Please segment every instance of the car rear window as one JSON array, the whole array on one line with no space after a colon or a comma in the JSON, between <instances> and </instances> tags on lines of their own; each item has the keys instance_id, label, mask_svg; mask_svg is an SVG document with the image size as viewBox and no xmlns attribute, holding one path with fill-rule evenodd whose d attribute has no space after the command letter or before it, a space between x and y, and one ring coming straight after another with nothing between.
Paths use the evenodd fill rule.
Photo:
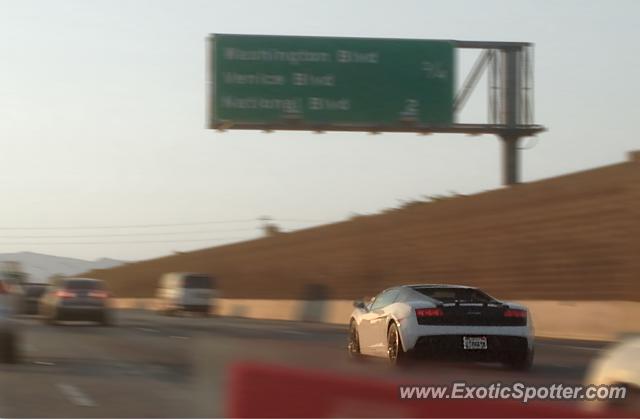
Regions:
<instances>
[{"instance_id":1,"label":"car rear window","mask_svg":"<svg viewBox=\"0 0 640 419\"><path fill-rule=\"evenodd\" d=\"M463 302L491 302L495 301L493 298L482 292L476 289L460 288L432 287L415 287L414 290L428 297L441 301L445 303L449 303L458 301Z\"/></svg>"},{"instance_id":2,"label":"car rear window","mask_svg":"<svg viewBox=\"0 0 640 419\"><path fill-rule=\"evenodd\" d=\"M25 292L27 296L31 297L35 297L40 296L46 291L47 287L46 285L27 285L23 288L25 288Z\"/></svg>"},{"instance_id":3,"label":"car rear window","mask_svg":"<svg viewBox=\"0 0 640 419\"><path fill-rule=\"evenodd\" d=\"M184 282L184 288L203 289L212 289L212 282L211 278L205 275L190 275L185 277Z\"/></svg>"},{"instance_id":4,"label":"car rear window","mask_svg":"<svg viewBox=\"0 0 640 419\"><path fill-rule=\"evenodd\" d=\"M102 282L98 281L82 280L70 280L65 282L65 288L69 289L84 290L103 289Z\"/></svg>"}]
</instances>

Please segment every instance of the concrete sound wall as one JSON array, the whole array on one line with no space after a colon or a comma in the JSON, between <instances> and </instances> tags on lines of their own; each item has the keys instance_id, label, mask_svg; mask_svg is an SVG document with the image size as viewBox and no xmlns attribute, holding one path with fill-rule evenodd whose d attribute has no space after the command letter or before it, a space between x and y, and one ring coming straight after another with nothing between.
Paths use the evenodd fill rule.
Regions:
<instances>
[{"instance_id":1,"label":"concrete sound wall","mask_svg":"<svg viewBox=\"0 0 640 419\"><path fill-rule=\"evenodd\" d=\"M518 302L528 307L533 320L536 336L541 337L586 340L614 341L626 334L640 334L640 302L620 301L561 301L527 300ZM273 300L251 299L222 299L214 301L216 307L212 310L215 315L259 319L318 322L346 326L348 324L353 307L351 300ZM159 307L154 299L116 299L112 303L115 308L130 309L157 310Z\"/></svg>"},{"instance_id":2,"label":"concrete sound wall","mask_svg":"<svg viewBox=\"0 0 640 419\"><path fill-rule=\"evenodd\" d=\"M373 295L383 288L396 284L429 282L470 284L481 287L499 298L515 300L583 301L596 300L640 301L640 157L637 153L629 162L574 174L463 197L416 205L409 208L273 237L128 264L113 269L89 272L84 275L105 279L119 297L152 297L160 274L171 271L193 271L206 272L218 277L222 295L229 299L292 300L313 298L319 291L321 299L344 300Z\"/></svg>"}]
</instances>

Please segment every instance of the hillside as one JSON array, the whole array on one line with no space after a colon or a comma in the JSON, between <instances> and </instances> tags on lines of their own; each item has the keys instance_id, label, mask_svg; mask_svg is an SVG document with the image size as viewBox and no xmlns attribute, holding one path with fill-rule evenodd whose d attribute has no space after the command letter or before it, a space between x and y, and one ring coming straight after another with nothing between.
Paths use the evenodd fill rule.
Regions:
<instances>
[{"instance_id":1,"label":"hillside","mask_svg":"<svg viewBox=\"0 0 640 419\"><path fill-rule=\"evenodd\" d=\"M106 258L102 258L95 261L89 261L80 259L63 257L29 252L20 252L16 253L8 253L0 254L0 262L14 261L19 262L23 270L28 274L28 282L46 282L48 278L54 275L76 275L80 273L96 269L107 269L122 265L124 262L117 260Z\"/></svg>"}]
</instances>

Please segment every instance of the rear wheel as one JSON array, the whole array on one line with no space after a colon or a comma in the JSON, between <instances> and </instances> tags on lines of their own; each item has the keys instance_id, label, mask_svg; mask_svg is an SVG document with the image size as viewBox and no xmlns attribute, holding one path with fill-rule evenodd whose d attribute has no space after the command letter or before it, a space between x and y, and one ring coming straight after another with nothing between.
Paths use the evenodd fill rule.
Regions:
<instances>
[{"instance_id":1,"label":"rear wheel","mask_svg":"<svg viewBox=\"0 0 640 419\"><path fill-rule=\"evenodd\" d=\"M356 322L352 320L349 327L348 344L348 353L351 358L358 358L361 356L359 342L359 337Z\"/></svg>"},{"instance_id":2,"label":"rear wheel","mask_svg":"<svg viewBox=\"0 0 640 419\"><path fill-rule=\"evenodd\" d=\"M15 334L11 333L7 333L0 336L0 363L12 364L18 362L18 349L17 338Z\"/></svg>"},{"instance_id":3,"label":"rear wheel","mask_svg":"<svg viewBox=\"0 0 640 419\"><path fill-rule=\"evenodd\" d=\"M164 315L165 316L173 316L175 313L175 308L168 303L169 302L164 302L161 308L160 313Z\"/></svg>"},{"instance_id":4,"label":"rear wheel","mask_svg":"<svg viewBox=\"0 0 640 419\"><path fill-rule=\"evenodd\" d=\"M54 313L47 313L47 314L44 318L44 322L49 325L57 325L59 320L60 320L57 314L58 313L52 312Z\"/></svg>"},{"instance_id":5,"label":"rear wheel","mask_svg":"<svg viewBox=\"0 0 640 419\"><path fill-rule=\"evenodd\" d=\"M387 337L387 352L388 358L391 364L395 365L399 365L404 364L407 360L408 356L403 348L399 330L395 322L389 326Z\"/></svg>"},{"instance_id":6,"label":"rear wheel","mask_svg":"<svg viewBox=\"0 0 640 419\"><path fill-rule=\"evenodd\" d=\"M104 327L108 327L113 325L113 321L111 315L105 313L104 312L99 321L100 325Z\"/></svg>"},{"instance_id":7,"label":"rear wheel","mask_svg":"<svg viewBox=\"0 0 640 419\"><path fill-rule=\"evenodd\" d=\"M612 408L636 413L640 411L640 388L631 384L616 383L615 385L620 386L624 386L627 390L625 399L610 399L607 404Z\"/></svg>"}]
</instances>

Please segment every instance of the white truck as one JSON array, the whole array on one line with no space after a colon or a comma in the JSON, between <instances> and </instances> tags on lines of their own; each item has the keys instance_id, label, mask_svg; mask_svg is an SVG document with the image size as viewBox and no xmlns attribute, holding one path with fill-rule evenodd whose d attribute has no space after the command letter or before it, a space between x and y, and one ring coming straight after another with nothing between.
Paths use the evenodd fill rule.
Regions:
<instances>
[{"instance_id":1,"label":"white truck","mask_svg":"<svg viewBox=\"0 0 640 419\"><path fill-rule=\"evenodd\" d=\"M174 272L164 274L160 279L156 295L159 305L159 310L163 313L169 315L181 312L198 312L204 315L208 315L215 309L216 303L217 292L215 284L215 279L208 275L201 273Z\"/></svg>"}]
</instances>

